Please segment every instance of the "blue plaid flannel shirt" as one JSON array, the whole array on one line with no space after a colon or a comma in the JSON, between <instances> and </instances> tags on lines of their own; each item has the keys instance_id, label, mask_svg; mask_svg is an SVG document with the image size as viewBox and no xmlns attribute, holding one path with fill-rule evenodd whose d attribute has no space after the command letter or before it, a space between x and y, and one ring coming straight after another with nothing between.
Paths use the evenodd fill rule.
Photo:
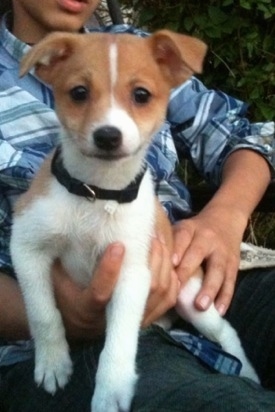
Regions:
<instances>
[{"instance_id":1,"label":"blue plaid flannel shirt","mask_svg":"<svg viewBox=\"0 0 275 412\"><path fill-rule=\"evenodd\" d=\"M262 154L272 164L274 133L274 122L252 124L244 118L246 107L244 103L218 91L208 90L197 78L193 78L172 91L166 121L155 137L148 153L147 160L155 180L157 194L173 223L191 212L191 200L187 188L174 172L180 156L189 156L204 177L218 185L223 164L232 151L242 148L250 148ZM14 277L9 250L10 231L13 205L18 196L28 188L29 184L44 158L56 146L59 127L54 110L52 90L31 74L19 80L18 75L19 62L30 47L17 39L7 30L5 18L2 19L0 30L0 213L0 270ZM199 335L195 335L179 330L172 330L169 335L185 348L215 370L230 374L238 374L242 365L237 359L223 352L220 347ZM33 341L8 342L0 339L0 366L9 365L33 357ZM145 37L145 33L132 27L122 25L96 29L115 33L126 32Z\"/></svg>"}]
</instances>

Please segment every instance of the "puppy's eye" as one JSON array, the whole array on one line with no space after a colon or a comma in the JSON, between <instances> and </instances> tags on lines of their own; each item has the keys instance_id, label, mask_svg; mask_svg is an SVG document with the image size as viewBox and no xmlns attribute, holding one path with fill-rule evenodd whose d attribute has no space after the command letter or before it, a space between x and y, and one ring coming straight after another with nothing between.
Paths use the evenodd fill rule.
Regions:
<instances>
[{"instance_id":1,"label":"puppy's eye","mask_svg":"<svg viewBox=\"0 0 275 412\"><path fill-rule=\"evenodd\" d=\"M73 88L69 92L72 99L73 100L77 102L84 102L89 96L89 90L84 86L77 86Z\"/></svg>"},{"instance_id":2,"label":"puppy's eye","mask_svg":"<svg viewBox=\"0 0 275 412\"><path fill-rule=\"evenodd\" d=\"M134 102L140 104L144 104L148 103L151 97L151 93L147 90L145 88L139 87L135 89L134 89L132 94Z\"/></svg>"}]
</instances>

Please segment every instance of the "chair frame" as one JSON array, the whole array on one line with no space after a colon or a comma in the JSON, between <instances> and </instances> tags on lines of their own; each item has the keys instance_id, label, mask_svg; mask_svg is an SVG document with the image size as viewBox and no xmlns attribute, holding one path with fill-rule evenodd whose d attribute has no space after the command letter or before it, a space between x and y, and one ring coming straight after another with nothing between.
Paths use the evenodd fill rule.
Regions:
<instances>
[{"instance_id":1,"label":"chair frame","mask_svg":"<svg viewBox=\"0 0 275 412\"><path fill-rule=\"evenodd\" d=\"M119 0L107 0L107 4L109 13L113 24L123 24L124 22L122 14L120 5L118 1Z\"/></svg>"}]
</instances>

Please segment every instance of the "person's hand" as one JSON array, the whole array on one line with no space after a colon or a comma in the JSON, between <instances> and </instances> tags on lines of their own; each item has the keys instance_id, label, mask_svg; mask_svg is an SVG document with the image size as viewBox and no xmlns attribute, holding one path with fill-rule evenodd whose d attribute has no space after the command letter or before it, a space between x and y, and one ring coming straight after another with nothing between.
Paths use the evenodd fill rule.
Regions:
<instances>
[{"instance_id":1,"label":"person's hand","mask_svg":"<svg viewBox=\"0 0 275 412\"><path fill-rule=\"evenodd\" d=\"M159 235L152 240L149 265L151 270L152 277L150 290L143 321L142 326L145 327L157 320L176 304L180 286L177 274L173 268L171 254L167 246L163 235Z\"/></svg>"},{"instance_id":2,"label":"person's hand","mask_svg":"<svg viewBox=\"0 0 275 412\"><path fill-rule=\"evenodd\" d=\"M109 246L103 255L87 288L79 288L57 261L54 268L54 282L57 304L62 314L68 336L73 339L93 339L103 334L105 329L105 310L107 305L111 298L119 276L125 250L122 244L117 243ZM171 256L167 248L163 236L152 239L149 263L152 275L151 285L143 319L142 326L145 327L152 323L165 313L169 309L175 305L179 289L179 283L177 275L172 267Z\"/></svg>"},{"instance_id":3,"label":"person's hand","mask_svg":"<svg viewBox=\"0 0 275 412\"><path fill-rule=\"evenodd\" d=\"M205 273L203 285L195 300L195 306L200 310L206 310L214 300L216 307L222 316L225 313L231 301L234 289L240 258L240 245L242 238L244 225L241 217L231 209L209 207L196 216L187 220L181 221L174 226L174 252L173 261L179 278L183 286L201 264Z\"/></svg>"},{"instance_id":4,"label":"person's hand","mask_svg":"<svg viewBox=\"0 0 275 412\"><path fill-rule=\"evenodd\" d=\"M79 287L68 275L57 261L54 267L53 276L57 305L61 311L68 337L72 339L86 339L90 340L96 338L104 333L105 327L105 312L106 306L111 298L120 273L120 269L123 261L125 250L124 246L119 243L114 243L109 245L99 262L89 285L85 288Z\"/></svg>"}]
</instances>

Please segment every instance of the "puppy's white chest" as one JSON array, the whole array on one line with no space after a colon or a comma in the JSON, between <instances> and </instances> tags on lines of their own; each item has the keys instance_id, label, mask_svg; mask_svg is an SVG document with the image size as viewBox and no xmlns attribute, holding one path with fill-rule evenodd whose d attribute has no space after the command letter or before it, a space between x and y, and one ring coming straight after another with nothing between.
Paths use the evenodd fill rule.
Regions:
<instances>
[{"instance_id":1,"label":"puppy's white chest","mask_svg":"<svg viewBox=\"0 0 275 412\"><path fill-rule=\"evenodd\" d=\"M154 220L154 197L151 177L148 175L141 186L137 200L129 203L121 204L114 201L108 201L96 200L94 203L86 199L74 199L73 204L68 201L64 204L70 205L59 223L61 226L59 231L64 233L64 238L65 246L62 250L62 254L61 258L65 267L71 274L73 278L82 284L88 283L98 258L110 243L118 241L122 242L128 250L137 244L136 249L143 245L147 252L149 239L151 234ZM72 199L69 194L67 200Z\"/></svg>"},{"instance_id":2,"label":"puppy's white chest","mask_svg":"<svg viewBox=\"0 0 275 412\"><path fill-rule=\"evenodd\" d=\"M104 201L98 204L85 201L83 206L71 211L71 223L67 227L68 230L64 237L64 247L62 248L61 259L63 264L74 279L79 283L83 285L87 284L93 272L94 267L97 262L98 258L102 253L108 244L116 240L120 237L117 225L117 220L119 212L117 206L115 211L112 214L105 210ZM67 224L64 221L64 226Z\"/></svg>"}]
</instances>

